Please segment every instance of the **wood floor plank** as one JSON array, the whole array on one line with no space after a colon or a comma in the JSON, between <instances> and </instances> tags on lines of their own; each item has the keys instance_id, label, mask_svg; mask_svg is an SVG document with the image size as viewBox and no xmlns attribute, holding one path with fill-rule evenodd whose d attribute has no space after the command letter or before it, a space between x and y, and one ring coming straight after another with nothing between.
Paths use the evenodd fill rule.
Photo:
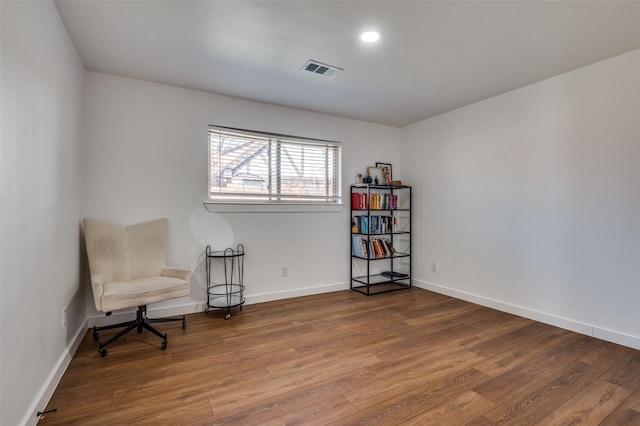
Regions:
<instances>
[{"instance_id":1,"label":"wood floor plank","mask_svg":"<svg viewBox=\"0 0 640 426\"><path fill-rule=\"evenodd\" d=\"M157 425L184 425L188 424L195 425L203 425L210 424L213 412L207 398L201 398L196 396L185 400L181 400L174 406L164 406L159 410L154 404L145 409L140 411L137 416L131 416L129 420L129 424L144 425L142 424ZM114 421L118 422L120 415L116 414L114 417Z\"/></svg>"},{"instance_id":2,"label":"wood floor plank","mask_svg":"<svg viewBox=\"0 0 640 426\"><path fill-rule=\"evenodd\" d=\"M588 351L581 359L581 361L604 368L609 368L613 362L619 361L633 353L633 349L613 343L600 340L594 339L594 345L593 349Z\"/></svg>"},{"instance_id":3,"label":"wood floor plank","mask_svg":"<svg viewBox=\"0 0 640 426\"><path fill-rule=\"evenodd\" d=\"M425 378L426 384L396 388L389 392L378 392L368 400L360 399L356 405L359 409L358 413L345 419L347 424L356 423L372 423L395 424L412 418L438 406L446 403L456 398L487 378L484 374L472 368L455 372L434 381Z\"/></svg>"},{"instance_id":4,"label":"wood floor plank","mask_svg":"<svg viewBox=\"0 0 640 426\"><path fill-rule=\"evenodd\" d=\"M600 425L605 426L635 426L640 424L640 412L635 411L622 406L617 408L614 412L600 423Z\"/></svg>"},{"instance_id":5,"label":"wood floor plank","mask_svg":"<svg viewBox=\"0 0 640 426\"><path fill-rule=\"evenodd\" d=\"M616 410L628 397L629 391L625 389L601 380L597 380L567 401L538 423L542 426L588 424L599 424Z\"/></svg>"},{"instance_id":6,"label":"wood floor plank","mask_svg":"<svg viewBox=\"0 0 640 426\"><path fill-rule=\"evenodd\" d=\"M525 392L507 400L497 408L489 412L486 417L500 425L514 424L515 425L534 424L548 415L566 401L593 382L603 372L598 368L577 360L545 380L536 384Z\"/></svg>"},{"instance_id":7,"label":"wood floor plank","mask_svg":"<svg viewBox=\"0 0 640 426\"><path fill-rule=\"evenodd\" d=\"M562 345L571 340L575 336L567 336L554 334L545 336L543 335L531 336L528 340L526 345L520 345L505 347L501 347L502 350L492 355L487 353L484 357L484 361L478 364L477 368L492 376L496 376L516 370L520 370L525 366L530 369L535 365L534 361L545 362L539 366L548 370L549 362L559 365L566 364L569 360L566 359L557 363L551 354L547 354L546 352L550 346ZM574 361L580 357L583 353L573 353L570 361ZM570 351L562 351L563 355ZM575 334L576 339L580 338Z\"/></svg>"},{"instance_id":8,"label":"wood floor plank","mask_svg":"<svg viewBox=\"0 0 640 426\"><path fill-rule=\"evenodd\" d=\"M640 412L640 389L638 389L625 401L623 405L626 407L638 412Z\"/></svg>"},{"instance_id":9,"label":"wood floor plank","mask_svg":"<svg viewBox=\"0 0 640 426\"><path fill-rule=\"evenodd\" d=\"M489 374L499 371L505 371L494 377L473 390L485 398L494 402L502 401L528 391L533 387L577 360L582 356L582 352L576 350L574 343L585 337L577 335L573 335L564 338L563 342L557 342L552 350L546 345L536 345L532 348L527 345L525 352L516 352L517 356L514 356L513 349L504 353L509 354L509 368L504 369L504 361L502 356L493 357L479 363L476 368ZM495 366L495 361L499 361L500 368L486 368L487 363Z\"/></svg>"},{"instance_id":10,"label":"wood floor plank","mask_svg":"<svg viewBox=\"0 0 640 426\"><path fill-rule=\"evenodd\" d=\"M432 385L436 383L440 383L440 379L447 378L444 383L460 382L468 375L468 371L477 359L477 355L466 352L455 354L456 356L443 359L437 363L426 362L410 370L404 371L399 374L397 370L393 375L386 374L381 379L377 365L374 373L379 380L376 386L362 387L346 396L356 407L363 409L369 407L373 404L380 404L397 396L402 397L410 389L421 389L425 391L434 387L439 389L439 385ZM486 381L488 377L484 376L482 381Z\"/></svg>"},{"instance_id":11,"label":"wood floor plank","mask_svg":"<svg viewBox=\"0 0 640 426\"><path fill-rule=\"evenodd\" d=\"M464 424L470 422L479 417L488 410L493 408L494 404L486 400L479 395L472 391L468 391L454 399L433 409L429 410L402 423L398 423L398 425L435 424L443 425Z\"/></svg>"},{"instance_id":12,"label":"wood floor plank","mask_svg":"<svg viewBox=\"0 0 640 426\"><path fill-rule=\"evenodd\" d=\"M297 425L308 426L323 426L333 422L338 421L356 412L356 410L343 396L339 395L326 400L321 401L317 403L296 411L287 414L283 416L268 420L262 423L265 426L277 426L284 425L293 426Z\"/></svg>"},{"instance_id":13,"label":"wood floor plank","mask_svg":"<svg viewBox=\"0 0 640 426\"><path fill-rule=\"evenodd\" d=\"M218 392L210 397L211 403L217 413L225 413L238 410L257 401L274 398L290 398L290 394L297 392L302 394L330 382L340 381L350 383L356 369L371 366L379 361L374 355L363 353L346 357L339 361L328 359L322 364L317 364L317 368L311 368L300 370L291 370L290 374L278 377L229 392Z\"/></svg>"},{"instance_id":14,"label":"wood floor plank","mask_svg":"<svg viewBox=\"0 0 640 426\"><path fill-rule=\"evenodd\" d=\"M199 370L194 370L194 374L186 378L180 377L181 385L176 387L177 376L171 376L174 380L163 380L143 382L136 386L126 386L112 391L112 398L113 404L124 408L139 403L154 403L161 404L166 400L171 400L177 398L186 398L194 394L206 395L219 389L224 389L232 393L237 390L260 385L272 379L271 375L263 368L240 370L234 374L216 375L207 374L203 377L198 377Z\"/></svg>"},{"instance_id":15,"label":"wood floor plank","mask_svg":"<svg viewBox=\"0 0 640 426\"><path fill-rule=\"evenodd\" d=\"M604 375L603 379L613 384L620 386L629 390L634 391L640 388L640 351L634 351L625 357L616 364Z\"/></svg>"},{"instance_id":16,"label":"wood floor plank","mask_svg":"<svg viewBox=\"0 0 640 426\"><path fill-rule=\"evenodd\" d=\"M376 381L372 374L364 370L359 370L355 374L338 376L340 378L326 378L310 381L300 387L293 387L287 391L260 394L245 402L240 411L234 407L218 405L212 398L211 403L216 414L215 424L240 424L244 426L264 424L276 418L286 418L292 413L296 413L294 419L308 417L316 417L320 414L316 410L324 411L322 407L326 407L336 395L342 395L362 386L370 386ZM356 409L350 404L344 404L343 409L347 412L352 412ZM341 398L347 403L347 399Z\"/></svg>"},{"instance_id":17,"label":"wood floor plank","mask_svg":"<svg viewBox=\"0 0 640 426\"><path fill-rule=\"evenodd\" d=\"M475 385L486 379L486 375L471 368L462 371L453 373L434 381L430 381L426 384L417 386L410 385L386 394L385 392L378 392L369 400L359 400L357 406L360 411L334 424L385 424L394 425L408 420L440 405L445 404L466 392Z\"/></svg>"},{"instance_id":18,"label":"wood floor plank","mask_svg":"<svg viewBox=\"0 0 640 426\"><path fill-rule=\"evenodd\" d=\"M108 347L108 356L101 358L88 331L45 409L59 409L41 419L38 425L120 425L147 424L204 425L270 425L421 424L482 426L508 424L640 424L640 351L585 336L417 288L369 297L348 290L257 304L234 310L228 322L220 311L187 315L188 326L184 331L178 323L157 323L157 328L168 335L168 348L160 350L160 339L148 333L134 333ZM118 331L101 332L102 340Z\"/></svg>"}]
</instances>

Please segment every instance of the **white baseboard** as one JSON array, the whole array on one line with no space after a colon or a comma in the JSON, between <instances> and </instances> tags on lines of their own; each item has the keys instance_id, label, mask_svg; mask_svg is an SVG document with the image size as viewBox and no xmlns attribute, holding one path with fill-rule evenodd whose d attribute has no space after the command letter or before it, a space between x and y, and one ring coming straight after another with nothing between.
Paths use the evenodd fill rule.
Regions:
<instances>
[{"instance_id":1,"label":"white baseboard","mask_svg":"<svg viewBox=\"0 0 640 426\"><path fill-rule=\"evenodd\" d=\"M53 394L76 351L83 339L87 329L87 320L85 320L75 333L69 344L61 356L38 393L31 406L26 417L22 420L21 424L29 426L36 425L39 420L37 413L44 410Z\"/></svg>"},{"instance_id":2,"label":"white baseboard","mask_svg":"<svg viewBox=\"0 0 640 426\"><path fill-rule=\"evenodd\" d=\"M470 293L431 283L419 280L412 279L412 283L417 287L421 288L469 302L544 323L618 344L635 349L640 349L640 337L609 330L566 318L538 311Z\"/></svg>"},{"instance_id":3,"label":"white baseboard","mask_svg":"<svg viewBox=\"0 0 640 426\"><path fill-rule=\"evenodd\" d=\"M264 293L255 295L250 295L246 297L246 304L252 304L285 299L325 293L344 290L348 290L350 287L348 282L344 283L330 284L318 286L302 288L298 289L268 293Z\"/></svg>"}]
</instances>

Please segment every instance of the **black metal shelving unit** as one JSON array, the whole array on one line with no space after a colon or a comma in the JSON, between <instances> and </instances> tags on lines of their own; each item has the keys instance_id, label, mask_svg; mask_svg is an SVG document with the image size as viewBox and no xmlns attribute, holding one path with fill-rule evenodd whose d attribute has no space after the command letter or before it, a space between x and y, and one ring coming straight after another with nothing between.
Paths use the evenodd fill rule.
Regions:
<instances>
[{"instance_id":1,"label":"black metal shelving unit","mask_svg":"<svg viewBox=\"0 0 640 426\"><path fill-rule=\"evenodd\" d=\"M244 293L244 256L245 252L243 244L239 244L236 249L230 248L220 251L212 251L210 246L206 246L206 274L207 296L207 309L204 311L226 309L225 321L229 319L231 315L231 309L235 307L242 307L245 302ZM224 283L216 283L212 282L212 263L217 260L221 261L224 273Z\"/></svg>"},{"instance_id":2,"label":"black metal shelving unit","mask_svg":"<svg viewBox=\"0 0 640 426\"><path fill-rule=\"evenodd\" d=\"M351 185L351 263L350 288L367 296L411 288L411 214L412 188L406 185L400 186L364 184ZM385 254L375 253L372 240L387 240L382 244ZM388 251L389 241L392 249ZM376 202L371 202L373 196ZM385 200L395 200L389 203Z\"/></svg>"}]
</instances>

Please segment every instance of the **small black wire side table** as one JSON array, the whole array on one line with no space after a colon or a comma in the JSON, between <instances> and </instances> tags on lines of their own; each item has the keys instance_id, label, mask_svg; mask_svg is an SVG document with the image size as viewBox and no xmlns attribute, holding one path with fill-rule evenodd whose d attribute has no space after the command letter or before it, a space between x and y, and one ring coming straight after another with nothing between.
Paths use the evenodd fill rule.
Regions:
<instances>
[{"instance_id":1,"label":"small black wire side table","mask_svg":"<svg viewBox=\"0 0 640 426\"><path fill-rule=\"evenodd\" d=\"M206 272L207 294L207 305L206 314L211 310L219 310L228 309L224 319L227 320L231 317L231 309L235 307L240 307L240 311L245 302L243 277L244 273L244 256L245 252L243 244L238 244L236 249L230 248L220 251L212 251L210 246L206 246ZM221 261L224 269L224 283L216 283L212 282L212 263L217 260Z\"/></svg>"}]
</instances>

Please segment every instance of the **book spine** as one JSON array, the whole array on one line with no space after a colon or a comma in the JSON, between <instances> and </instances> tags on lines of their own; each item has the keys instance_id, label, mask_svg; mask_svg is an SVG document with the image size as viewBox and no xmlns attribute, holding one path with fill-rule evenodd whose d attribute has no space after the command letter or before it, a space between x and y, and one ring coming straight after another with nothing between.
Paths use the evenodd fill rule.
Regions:
<instances>
[{"instance_id":1,"label":"book spine","mask_svg":"<svg viewBox=\"0 0 640 426\"><path fill-rule=\"evenodd\" d=\"M381 239L380 241L383 249L384 251L385 256L390 256L391 254L390 250L386 242L386 239Z\"/></svg>"},{"instance_id":2,"label":"book spine","mask_svg":"<svg viewBox=\"0 0 640 426\"><path fill-rule=\"evenodd\" d=\"M378 239L374 239L373 241L375 253L376 257L380 257L384 256L384 252L380 243L380 240Z\"/></svg>"},{"instance_id":3,"label":"book spine","mask_svg":"<svg viewBox=\"0 0 640 426\"><path fill-rule=\"evenodd\" d=\"M353 236L352 239L352 254L355 256L362 257L361 244L361 240L358 236Z\"/></svg>"},{"instance_id":4,"label":"book spine","mask_svg":"<svg viewBox=\"0 0 640 426\"><path fill-rule=\"evenodd\" d=\"M390 239L386 238L384 240L388 248L390 256L391 255L395 254L396 252Z\"/></svg>"}]
</instances>

